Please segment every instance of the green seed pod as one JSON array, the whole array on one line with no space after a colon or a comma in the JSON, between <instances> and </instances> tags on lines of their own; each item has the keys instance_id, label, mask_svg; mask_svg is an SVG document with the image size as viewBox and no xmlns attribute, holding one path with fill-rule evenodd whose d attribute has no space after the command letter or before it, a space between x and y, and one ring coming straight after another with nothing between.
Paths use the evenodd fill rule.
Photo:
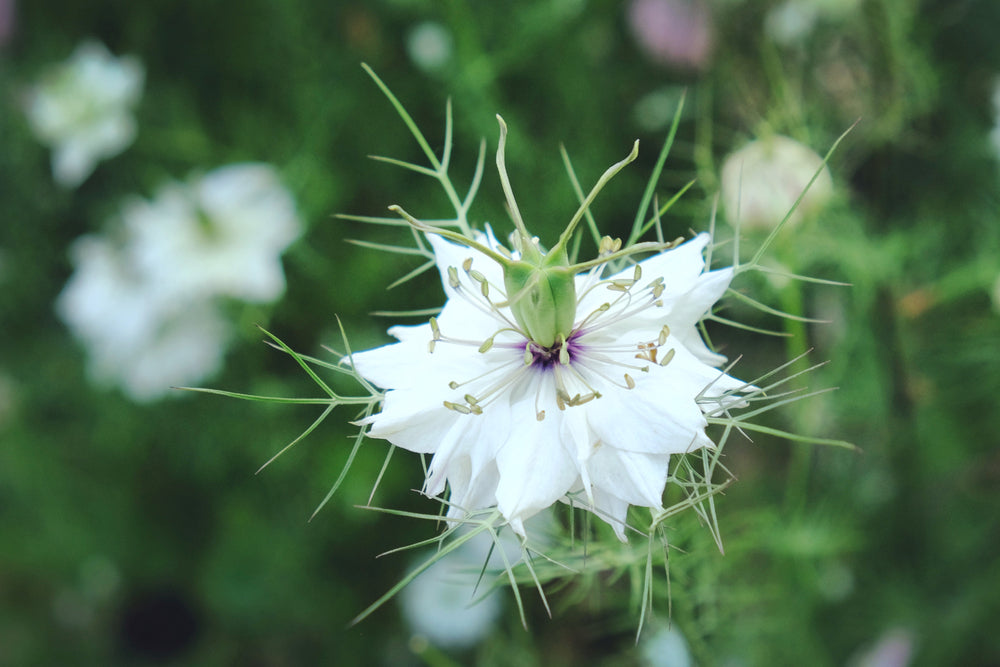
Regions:
<instances>
[{"instance_id":1,"label":"green seed pod","mask_svg":"<svg viewBox=\"0 0 1000 667\"><path fill-rule=\"evenodd\" d=\"M513 315L518 323L536 344L547 348L552 346L560 335L565 339L571 333L576 313L576 296L573 272L569 268L565 253L555 253L555 255L541 256L539 265L523 261L514 261L504 267L505 286Z\"/></svg>"}]
</instances>

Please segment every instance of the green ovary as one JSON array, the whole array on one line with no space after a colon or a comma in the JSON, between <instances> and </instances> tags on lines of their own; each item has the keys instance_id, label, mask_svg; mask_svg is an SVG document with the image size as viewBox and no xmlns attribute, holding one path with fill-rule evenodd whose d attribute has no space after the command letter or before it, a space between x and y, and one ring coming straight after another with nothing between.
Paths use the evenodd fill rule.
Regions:
<instances>
[{"instance_id":1,"label":"green ovary","mask_svg":"<svg viewBox=\"0 0 1000 667\"><path fill-rule=\"evenodd\" d=\"M548 266L549 260L545 257L541 266L522 261L516 261L506 266L504 272L505 286L513 315L518 323L535 343L546 348L551 347L559 336L568 337L574 324L576 312L576 296L573 273L564 265Z\"/></svg>"}]
</instances>

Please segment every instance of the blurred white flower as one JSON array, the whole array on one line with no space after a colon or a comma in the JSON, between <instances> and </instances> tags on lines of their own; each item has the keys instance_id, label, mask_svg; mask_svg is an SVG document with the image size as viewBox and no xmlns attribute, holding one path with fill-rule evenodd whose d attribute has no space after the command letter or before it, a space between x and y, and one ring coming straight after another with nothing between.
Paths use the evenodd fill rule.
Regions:
<instances>
[{"instance_id":1,"label":"blurred white flower","mask_svg":"<svg viewBox=\"0 0 1000 667\"><path fill-rule=\"evenodd\" d=\"M574 276L570 269L546 268L528 278L528 293L515 296L504 266L486 253L429 235L448 300L439 316L429 324L389 329L400 342L353 355L358 372L387 390L381 412L365 421L371 424L370 434L413 452L433 454L423 492L433 497L450 488L449 516L460 517L467 511L496 506L518 535L525 535L523 521L571 493L575 502L609 522L622 540L629 505L660 509L671 455L715 445L705 434L705 411L738 404L746 385L714 368L724 360L704 345L695 326L727 289L733 270L706 271L702 253L710 239L704 234L605 279L603 261ZM568 303L547 306L566 319L565 335L552 333L547 307L534 305L538 280L557 297L567 295ZM530 265L500 247L492 236L479 236L480 247L513 259L514 268Z\"/></svg>"},{"instance_id":2,"label":"blurred white flower","mask_svg":"<svg viewBox=\"0 0 1000 667\"><path fill-rule=\"evenodd\" d=\"M912 632L904 628L895 628L886 632L871 646L848 662L849 667L906 667L911 663L916 647L916 642Z\"/></svg>"},{"instance_id":3,"label":"blurred white flower","mask_svg":"<svg viewBox=\"0 0 1000 667\"><path fill-rule=\"evenodd\" d=\"M990 139L993 146L994 152L999 159L1000 157L1000 77L997 77L994 81L991 99L994 122L994 126L990 134Z\"/></svg>"},{"instance_id":4,"label":"blurred white flower","mask_svg":"<svg viewBox=\"0 0 1000 667\"><path fill-rule=\"evenodd\" d=\"M826 19L836 21L842 20L858 9L859 0L784 0L786 1L771 8L765 19L765 32L774 41L785 46L806 40L820 21Z\"/></svg>"},{"instance_id":5,"label":"blurred white flower","mask_svg":"<svg viewBox=\"0 0 1000 667\"><path fill-rule=\"evenodd\" d=\"M758 230L769 231L781 222L817 171L821 170L787 223L793 225L822 208L831 197L833 190L832 178L821 157L809 148L787 137L773 135L749 143L729 156L724 162L721 173L721 194L728 220L745 231Z\"/></svg>"},{"instance_id":6,"label":"blurred white flower","mask_svg":"<svg viewBox=\"0 0 1000 667\"><path fill-rule=\"evenodd\" d=\"M26 114L32 129L40 141L52 148L52 168L55 181L66 187L76 187L91 174L98 161L117 155L132 143L137 133L137 127L133 112L141 95L144 79L144 68L134 56L115 58L100 42L88 41L79 46L68 61L52 69L27 93Z\"/></svg>"},{"instance_id":7,"label":"blurred white flower","mask_svg":"<svg viewBox=\"0 0 1000 667\"><path fill-rule=\"evenodd\" d=\"M786 0L785 2L772 8L768 13L765 20L765 32L771 39L780 44L787 45L803 40L810 34L819 18L819 9L815 4L793 0Z\"/></svg>"},{"instance_id":8,"label":"blurred white flower","mask_svg":"<svg viewBox=\"0 0 1000 667\"><path fill-rule=\"evenodd\" d=\"M438 560L401 591L399 601L404 618L414 634L423 636L436 646L444 648L468 648L478 643L491 632L503 608L503 598L496 594L483 595L490 586L491 574L479 578L490 552L491 539L487 533L481 533ZM511 566L521 559L519 545L508 540L500 544ZM486 568L498 568L499 554L494 552ZM423 561L421 557L414 566Z\"/></svg>"},{"instance_id":9,"label":"blurred white flower","mask_svg":"<svg viewBox=\"0 0 1000 667\"><path fill-rule=\"evenodd\" d=\"M433 71L439 69L448 63L452 56L453 46L451 33L441 24L431 21L425 21L412 28L409 32L406 39L406 48L411 59L417 66L426 71Z\"/></svg>"},{"instance_id":10,"label":"blurred white flower","mask_svg":"<svg viewBox=\"0 0 1000 667\"><path fill-rule=\"evenodd\" d=\"M504 606L504 598L495 591L488 592L495 578L507 579L506 566L515 567L523 560L524 550L520 541L509 531L500 531L495 542L489 532L481 532L438 560L400 592L399 601L404 618L414 633L443 648L467 648L484 639L492 630ZM558 528L553 512L542 512L526 522L532 531L532 550L549 546L553 534ZM413 562L415 568L434 553L431 552Z\"/></svg>"},{"instance_id":11,"label":"blurred white flower","mask_svg":"<svg viewBox=\"0 0 1000 667\"><path fill-rule=\"evenodd\" d=\"M648 637L642 640L639 647L639 652L641 663L644 667L693 667L694 663L685 638L676 625L670 625L652 629Z\"/></svg>"},{"instance_id":12,"label":"blurred white flower","mask_svg":"<svg viewBox=\"0 0 1000 667\"><path fill-rule=\"evenodd\" d=\"M76 270L58 299L57 312L84 345L89 355L88 371L94 381L101 385L119 385L133 400L144 402L162 397L173 386L193 383L217 371L221 363L229 335L228 325L209 302L185 303L158 298L156 287L137 274L121 251L102 238L84 236L74 244L72 252Z\"/></svg>"},{"instance_id":13,"label":"blurred white flower","mask_svg":"<svg viewBox=\"0 0 1000 667\"><path fill-rule=\"evenodd\" d=\"M237 164L215 170L185 183L171 183L163 186L152 201L136 200L125 206L123 215L134 265L150 285L166 292L165 298L186 300L190 298L231 297L252 302L270 302L285 292L285 281L280 255L301 234L302 226L292 196L283 186L273 168L264 164Z\"/></svg>"},{"instance_id":14,"label":"blurred white flower","mask_svg":"<svg viewBox=\"0 0 1000 667\"><path fill-rule=\"evenodd\" d=\"M88 351L90 375L101 384L119 385L133 400L146 401L162 397L172 385L194 384L219 369L229 338L229 325L216 306L219 296L257 302L271 301L281 295L285 284L279 256L302 228L290 195L280 184L272 168L262 165L233 165L192 180L190 184L169 183L153 201L136 200L124 206L117 243L92 235L76 241L71 252L76 269L57 301L57 311Z\"/></svg>"}]
</instances>

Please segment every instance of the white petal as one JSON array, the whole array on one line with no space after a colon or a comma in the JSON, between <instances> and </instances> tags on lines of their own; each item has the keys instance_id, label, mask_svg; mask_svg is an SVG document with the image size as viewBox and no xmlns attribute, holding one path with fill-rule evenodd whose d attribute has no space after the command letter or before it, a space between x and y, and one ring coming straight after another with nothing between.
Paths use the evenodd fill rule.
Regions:
<instances>
[{"instance_id":1,"label":"white petal","mask_svg":"<svg viewBox=\"0 0 1000 667\"><path fill-rule=\"evenodd\" d=\"M629 504L653 508L661 507L662 494L666 482L670 455L656 455L624 451L606 445L599 448L587 464L594 487L603 491Z\"/></svg>"},{"instance_id":2,"label":"white petal","mask_svg":"<svg viewBox=\"0 0 1000 667\"><path fill-rule=\"evenodd\" d=\"M609 391L600 398L578 408L587 410L589 423L596 436L606 445L629 451L662 454L689 452L697 433L702 431L708 423L694 399L704 384L670 368L672 363L666 367L653 367L649 373L635 377L636 387L631 390Z\"/></svg>"},{"instance_id":3,"label":"white petal","mask_svg":"<svg viewBox=\"0 0 1000 667\"><path fill-rule=\"evenodd\" d=\"M733 276L733 270L730 268L705 273L691 286L689 290L670 303L665 302L665 306L669 311L669 320L671 327L683 330L694 327L712 307L724 294L728 288Z\"/></svg>"},{"instance_id":4,"label":"white petal","mask_svg":"<svg viewBox=\"0 0 1000 667\"><path fill-rule=\"evenodd\" d=\"M495 461L491 460L482 468L478 470L469 458L458 463L463 467L460 475L456 469L456 473L449 477L450 499L451 504L447 516L451 518L461 518L468 512L493 507L496 503L496 491L499 480L499 475ZM469 468L464 468L467 463Z\"/></svg>"},{"instance_id":5,"label":"white petal","mask_svg":"<svg viewBox=\"0 0 1000 667\"><path fill-rule=\"evenodd\" d=\"M505 431L510 421L510 408L504 401L499 401L481 414L461 415L455 420L455 424L442 439L429 468L426 489L427 495L435 495L443 491L445 480L454 485L453 478L456 467L468 468L466 476L470 481L478 475L489 461L493 460L506 438Z\"/></svg>"},{"instance_id":6,"label":"white petal","mask_svg":"<svg viewBox=\"0 0 1000 667\"><path fill-rule=\"evenodd\" d=\"M385 389L410 388L421 384L426 377L427 371L433 369L426 358L427 346L433 336L430 325L425 324L411 327L394 327L389 331L405 342L393 343L369 350L354 353L351 359L357 371L368 380L376 385Z\"/></svg>"},{"instance_id":7,"label":"white petal","mask_svg":"<svg viewBox=\"0 0 1000 667\"><path fill-rule=\"evenodd\" d=\"M480 272L491 282L503 286L503 269L499 264L476 249L454 243L434 234L428 234L427 238L435 253L435 257L445 291L451 296L451 286L449 280L448 267L455 267L461 277L465 276L462 266L467 259L472 259L472 268ZM484 245L490 245L489 241Z\"/></svg>"},{"instance_id":8,"label":"white petal","mask_svg":"<svg viewBox=\"0 0 1000 667\"><path fill-rule=\"evenodd\" d=\"M629 504L621 499L614 496L599 488L593 489L594 501L591 511L597 516L609 524L614 530L617 536L622 542L626 542L625 529Z\"/></svg>"},{"instance_id":9,"label":"white petal","mask_svg":"<svg viewBox=\"0 0 1000 667\"><path fill-rule=\"evenodd\" d=\"M81 142L74 140L65 142L53 150L51 161L54 179L61 187L75 188L89 177L96 165L97 157Z\"/></svg>"},{"instance_id":10,"label":"white petal","mask_svg":"<svg viewBox=\"0 0 1000 667\"><path fill-rule=\"evenodd\" d=\"M418 387L417 389L400 389L387 392L380 413L361 421L372 425L368 435L372 437L387 439L395 445L417 453L434 453L453 425L454 421L462 416L444 407L440 395Z\"/></svg>"},{"instance_id":11,"label":"white petal","mask_svg":"<svg viewBox=\"0 0 1000 667\"><path fill-rule=\"evenodd\" d=\"M664 297L668 299L671 294L685 293L704 271L705 265L703 251L712 238L707 234L699 234L676 248L659 253L648 258L639 263L642 273L640 284L646 284L658 277L663 277ZM634 271L634 267L628 267L610 279L632 279Z\"/></svg>"},{"instance_id":12,"label":"white petal","mask_svg":"<svg viewBox=\"0 0 1000 667\"><path fill-rule=\"evenodd\" d=\"M497 454L497 464L500 477L496 495L498 507L518 535L524 535L523 521L552 504L566 494L578 477L575 458L560 439L560 414L554 404L543 421L536 421L533 404L524 401L514 409L508 438Z\"/></svg>"},{"instance_id":13,"label":"white petal","mask_svg":"<svg viewBox=\"0 0 1000 667\"><path fill-rule=\"evenodd\" d=\"M437 319L443 335L470 340L481 343L501 329L511 326L514 321L508 309L494 306L506 300L502 267L490 258L476 250L455 244L434 235L429 235L428 239L434 249L437 264L448 300ZM462 265L472 259L471 270L480 272L489 284L488 299L482 295L482 285L469 277ZM458 289L452 286L449 274L450 267L454 269L459 285ZM497 314L502 312L506 317L506 321Z\"/></svg>"}]
</instances>

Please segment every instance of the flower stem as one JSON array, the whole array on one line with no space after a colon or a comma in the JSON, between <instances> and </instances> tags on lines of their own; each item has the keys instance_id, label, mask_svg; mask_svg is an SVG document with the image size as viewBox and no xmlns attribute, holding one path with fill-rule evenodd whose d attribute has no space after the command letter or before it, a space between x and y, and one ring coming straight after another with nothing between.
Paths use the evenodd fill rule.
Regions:
<instances>
[{"instance_id":1,"label":"flower stem","mask_svg":"<svg viewBox=\"0 0 1000 667\"><path fill-rule=\"evenodd\" d=\"M805 502L808 486L813 450L813 444L806 442L799 442L793 446L789 465L786 504L792 508L798 508ZM798 319L784 318L784 329L788 336L786 340L786 356L797 361L787 370L792 375L806 371L809 365L806 355L808 351L807 331L804 322ZM804 310L802 284L793 280L783 287L780 294L781 310L787 313L802 314Z\"/></svg>"}]
</instances>

